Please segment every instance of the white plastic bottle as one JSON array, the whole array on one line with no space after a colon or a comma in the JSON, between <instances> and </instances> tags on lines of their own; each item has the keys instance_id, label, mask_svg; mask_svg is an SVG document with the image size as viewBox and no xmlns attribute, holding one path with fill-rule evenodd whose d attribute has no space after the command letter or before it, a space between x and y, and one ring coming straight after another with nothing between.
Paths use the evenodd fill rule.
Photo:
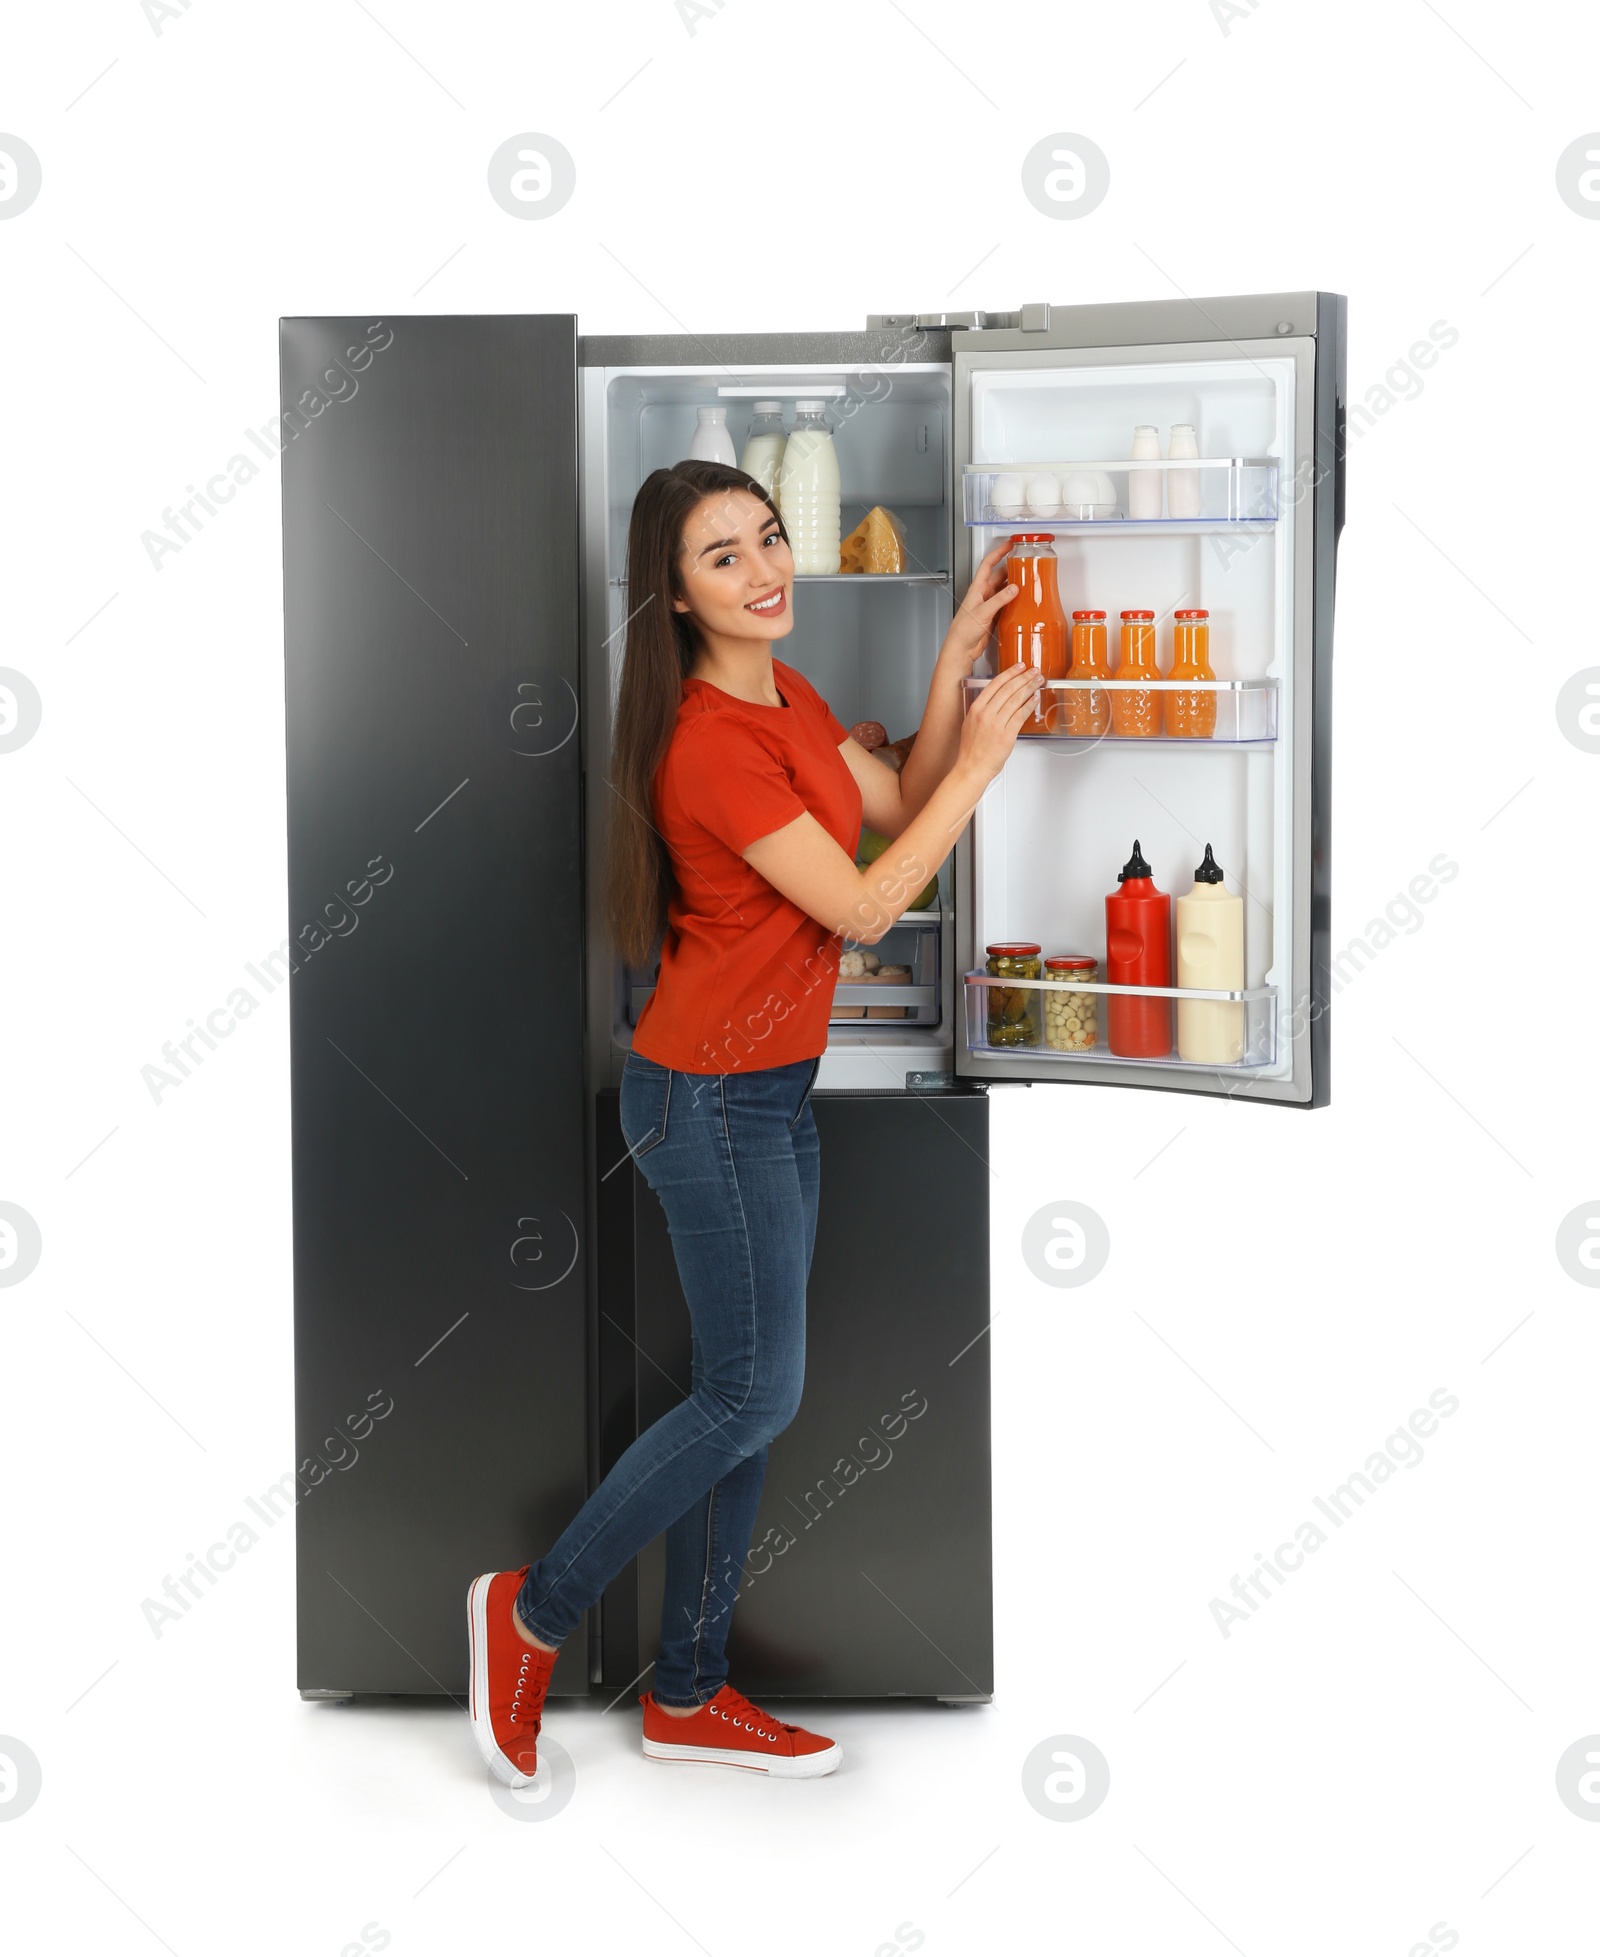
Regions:
<instances>
[{"instance_id":1,"label":"white plastic bottle","mask_svg":"<svg viewBox=\"0 0 1600 1957\"><path fill-rule=\"evenodd\" d=\"M1176 983L1179 988L1232 991L1244 989L1244 899L1225 891L1222 872L1208 842L1202 864L1196 869L1193 890L1175 902ZM1237 1065L1244 1056L1244 1005L1224 1001L1180 1000L1177 1011L1177 1045L1181 1060L1212 1065Z\"/></svg>"},{"instance_id":2,"label":"white plastic bottle","mask_svg":"<svg viewBox=\"0 0 1600 1957\"><path fill-rule=\"evenodd\" d=\"M1133 520L1151 520L1161 518L1163 509L1163 470L1130 468L1128 475L1128 517ZM1137 425L1134 430L1131 456L1134 461L1160 459L1160 445L1158 429L1152 425Z\"/></svg>"},{"instance_id":3,"label":"white plastic bottle","mask_svg":"<svg viewBox=\"0 0 1600 1957\"><path fill-rule=\"evenodd\" d=\"M727 408L718 406L697 408L697 426L689 451L689 458L723 463L730 467L737 466L736 454L731 436L726 425Z\"/></svg>"},{"instance_id":4,"label":"white plastic bottle","mask_svg":"<svg viewBox=\"0 0 1600 1957\"><path fill-rule=\"evenodd\" d=\"M1172 469L1167 471L1167 504L1169 517L1176 519L1198 518L1201 514L1200 471ZM1174 424L1169 431L1168 460L1198 459L1198 451L1195 429L1191 424Z\"/></svg>"},{"instance_id":5,"label":"white plastic bottle","mask_svg":"<svg viewBox=\"0 0 1600 1957\"><path fill-rule=\"evenodd\" d=\"M770 495L774 493L787 439L784 429L781 402L774 400L759 400L754 403L752 420L739 466L747 474L759 482Z\"/></svg>"},{"instance_id":6,"label":"white plastic bottle","mask_svg":"<svg viewBox=\"0 0 1600 1957\"><path fill-rule=\"evenodd\" d=\"M841 514L841 478L833 438L825 423L822 400L799 400L795 427L786 444L778 480L777 501L790 541L797 575L836 575L840 568Z\"/></svg>"}]
</instances>

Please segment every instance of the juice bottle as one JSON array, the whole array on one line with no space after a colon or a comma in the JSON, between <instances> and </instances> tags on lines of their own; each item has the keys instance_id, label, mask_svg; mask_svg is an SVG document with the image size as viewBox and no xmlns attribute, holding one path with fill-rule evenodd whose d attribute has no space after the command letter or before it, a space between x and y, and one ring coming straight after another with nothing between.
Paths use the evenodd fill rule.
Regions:
<instances>
[{"instance_id":1,"label":"juice bottle","mask_svg":"<svg viewBox=\"0 0 1600 1957\"><path fill-rule=\"evenodd\" d=\"M1208 990L1240 990L1244 985L1244 899L1225 891L1222 872L1208 843L1191 892L1176 901L1177 986ZM1212 1065L1237 1065L1244 1056L1244 1005L1224 1001L1193 1000L1177 1002L1177 1047L1181 1059Z\"/></svg>"},{"instance_id":2,"label":"juice bottle","mask_svg":"<svg viewBox=\"0 0 1600 1957\"><path fill-rule=\"evenodd\" d=\"M1119 874L1119 890L1106 896L1106 983L1124 985L1166 986L1171 984L1170 933L1170 898L1155 888L1150 865L1143 859L1137 838L1130 859ZM1118 993L1107 996L1107 1045L1113 1054L1125 1057L1155 1058L1169 1055L1172 1045L1171 999L1164 997L1145 1000Z\"/></svg>"},{"instance_id":3,"label":"juice bottle","mask_svg":"<svg viewBox=\"0 0 1600 1957\"><path fill-rule=\"evenodd\" d=\"M739 465L746 474L759 481L769 494L774 493L787 438L784 430L781 401L759 400L755 402L751 424Z\"/></svg>"},{"instance_id":4,"label":"juice bottle","mask_svg":"<svg viewBox=\"0 0 1600 1957\"><path fill-rule=\"evenodd\" d=\"M997 624L996 673L1018 665L1028 665L1041 672L1047 681L1067 678L1069 663L1067 619L1058 590L1058 564L1049 533L1027 533L1012 536L1006 574L1017 593L1000 611ZM1061 695L1042 692L1034 710L1021 726L1023 735L1064 731Z\"/></svg>"},{"instance_id":5,"label":"juice bottle","mask_svg":"<svg viewBox=\"0 0 1600 1957\"><path fill-rule=\"evenodd\" d=\"M1070 678L1110 678L1105 611L1082 610L1073 612ZM1110 694L1097 688L1068 689L1063 696L1062 731L1081 737L1098 737L1107 733L1110 723Z\"/></svg>"},{"instance_id":6,"label":"juice bottle","mask_svg":"<svg viewBox=\"0 0 1600 1957\"><path fill-rule=\"evenodd\" d=\"M1121 613L1119 660L1116 677L1120 680L1159 679L1153 611L1126 610ZM1115 691L1110 696L1113 733L1120 738L1148 738L1160 735L1162 724L1161 695L1153 691Z\"/></svg>"},{"instance_id":7,"label":"juice bottle","mask_svg":"<svg viewBox=\"0 0 1600 1957\"><path fill-rule=\"evenodd\" d=\"M795 427L786 444L778 477L777 502L789 537L797 575L834 575L840 572L841 502L841 477L833 439L824 418L822 400L799 400Z\"/></svg>"},{"instance_id":8,"label":"juice bottle","mask_svg":"<svg viewBox=\"0 0 1600 1957\"><path fill-rule=\"evenodd\" d=\"M1209 612L1204 609L1188 609L1174 613L1174 661L1168 677L1172 680L1211 680L1215 678L1209 660ZM1214 735L1217 716L1217 699L1214 691L1173 691L1165 693L1165 732L1170 737L1210 738Z\"/></svg>"}]
</instances>

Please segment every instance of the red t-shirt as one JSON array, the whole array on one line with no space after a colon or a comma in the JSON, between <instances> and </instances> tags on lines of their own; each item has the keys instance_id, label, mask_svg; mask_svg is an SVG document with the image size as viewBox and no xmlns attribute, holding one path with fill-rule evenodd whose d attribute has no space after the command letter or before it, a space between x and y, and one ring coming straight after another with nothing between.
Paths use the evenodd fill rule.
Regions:
<instances>
[{"instance_id":1,"label":"red t-shirt","mask_svg":"<svg viewBox=\"0 0 1600 1957\"><path fill-rule=\"evenodd\" d=\"M774 659L774 676L784 707L745 702L701 680L686 680L671 744L655 779L654 818L670 852L674 881L657 988L638 1019L633 1046L642 1056L677 1071L706 1074L752 1071L814 1057L824 1052L838 965L839 939L781 894L742 859L742 850L808 812L853 860L859 839L862 807L859 789L839 749L848 732L802 675Z\"/></svg>"}]
</instances>

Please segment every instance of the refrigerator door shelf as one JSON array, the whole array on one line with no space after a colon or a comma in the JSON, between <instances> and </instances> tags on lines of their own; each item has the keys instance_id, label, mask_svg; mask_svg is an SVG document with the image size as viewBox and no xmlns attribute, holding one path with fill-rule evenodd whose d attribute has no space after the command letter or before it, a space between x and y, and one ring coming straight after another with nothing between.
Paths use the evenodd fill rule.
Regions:
<instances>
[{"instance_id":1,"label":"refrigerator door shelf","mask_svg":"<svg viewBox=\"0 0 1600 1957\"><path fill-rule=\"evenodd\" d=\"M965 975L968 1049L1004 1058L1024 1057L1032 1064L1110 1063L1118 1066L1180 1068L1224 1076L1249 1073L1277 1064L1277 988L1268 986L1222 991L1039 980L1026 982L971 971ZM1052 1048L1042 1040L1024 1047L990 1044L987 1021L987 991L992 988L1048 994L1070 992L1240 1004L1242 1011L1242 1055L1232 1064L1184 1061L1174 1050L1162 1056L1136 1057L1113 1053L1105 1043L1103 1021L1099 1041L1091 1048L1069 1050ZM1036 1027L1044 1025L1043 996L1034 1005L1032 1017Z\"/></svg>"},{"instance_id":2,"label":"refrigerator door shelf","mask_svg":"<svg viewBox=\"0 0 1600 1957\"><path fill-rule=\"evenodd\" d=\"M876 586L947 586L950 581L948 572L923 570L903 573L863 573L795 574L794 582L799 585L841 585L868 588ZM628 581L625 577L615 576L608 581L611 588L619 590L625 589Z\"/></svg>"},{"instance_id":3,"label":"refrigerator door shelf","mask_svg":"<svg viewBox=\"0 0 1600 1957\"><path fill-rule=\"evenodd\" d=\"M1196 527L1271 525L1278 517L1278 462L1272 459L1216 457L1131 462L1024 462L963 466L963 516L968 527L1009 527L1013 529L1071 529L1120 522L1142 535L1154 532L1185 533ZM1146 476L1158 514L1134 518L1130 513L1129 481L1135 475ZM1197 501L1198 507L1180 514L1170 508L1180 490L1175 474L1181 476L1184 499ZM1106 503L1103 490L1109 483L1116 500Z\"/></svg>"},{"instance_id":4,"label":"refrigerator door shelf","mask_svg":"<svg viewBox=\"0 0 1600 1957\"><path fill-rule=\"evenodd\" d=\"M1195 750L1271 746L1278 736L1279 685L1275 677L1247 680L1128 680L1093 678L1046 681L1041 693L1064 707L1069 695L1078 691L1181 693L1211 692L1218 696L1215 732L1209 737L1175 736L1078 736L1052 732L1023 734L1022 740L1082 748L1171 746ZM962 682L968 707L990 681L987 677L975 677Z\"/></svg>"}]
</instances>

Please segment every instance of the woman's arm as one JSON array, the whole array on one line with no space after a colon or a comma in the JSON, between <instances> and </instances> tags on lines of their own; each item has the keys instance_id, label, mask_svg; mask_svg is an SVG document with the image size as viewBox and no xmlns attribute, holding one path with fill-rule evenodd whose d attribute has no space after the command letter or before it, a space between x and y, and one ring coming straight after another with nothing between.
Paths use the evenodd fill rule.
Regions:
<instances>
[{"instance_id":1,"label":"woman's arm","mask_svg":"<svg viewBox=\"0 0 1600 1957\"><path fill-rule=\"evenodd\" d=\"M958 728L952 764L899 833L897 844L866 869L858 868L809 812L749 846L742 855L756 872L825 928L860 943L874 944L890 929L938 869L988 786L1005 764L1024 721L1033 710L1041 676L1031 667L1016 667L986 686Z\"/></svg>"},{"instance_id":2,"label":"woman's arm","mask_svg":"<svg viewBox=\"0 0 1600 1957\"><path fill-rule=\"evenodd\" d=\"M913 747L901 771L896 774L851 738L840 749L862 792L865 825L890 838L901 836L951 769L958 753L963 719L963 684L988 641L995 619L1014 589L999 564L1009 549L1009 542L996 546L981 561L943 642L932 676L925 710Z\"/></svg>"}]
</instances>

